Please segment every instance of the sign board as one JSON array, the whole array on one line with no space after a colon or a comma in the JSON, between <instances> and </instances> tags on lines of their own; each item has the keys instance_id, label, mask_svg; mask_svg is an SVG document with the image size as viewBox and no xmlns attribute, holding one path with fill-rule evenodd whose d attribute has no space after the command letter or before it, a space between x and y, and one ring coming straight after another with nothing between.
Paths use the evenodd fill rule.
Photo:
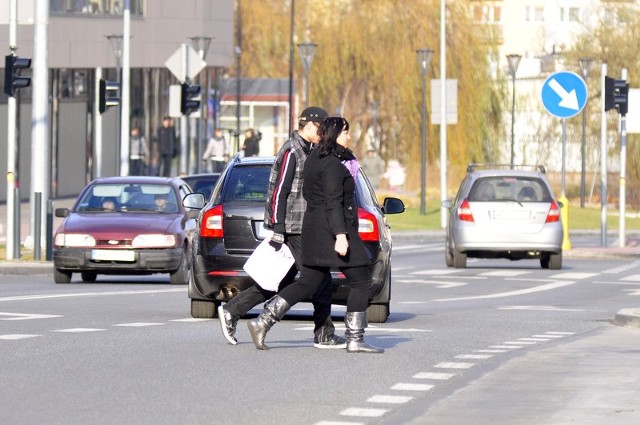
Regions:
<instances>
[{"instance_id":1,"label":"sign board","mask_svg":"<svg viewBox=\"0 0 640 425\"><path fill-rule=\"evenodd\" d=\"M630 87L628 95L628 111L626 117L626 129L627 133L633 133L637 134L640 133L640 89L631 89Z\"/></svg>"},{"instance_id":2,"label":"sign board","mask_svg":"<svg viewBox=\"0 0 640 425\"><path fill-rule=\"evenodd\" d=\"M542 102L545 108L550 114L560 118L570 118L581 112L586 105L588 94L586 85L583 79L577 73L566 71L560 71L549 76L543 85L541 93Z\"/></svg>"},{"instance_id":3,"label":"sign board","mask_svg":"<svg viewBox=\"0 0 640 425\"><path fill-rule=\"evenodd\" d=\"M457 79L448 79L445 81L446 113L446 124L457 124L458 120L457 99ZM431 79L431 124L441 124L441 79Z\"/></svg>"},{"instance_id":4,"label":"sign board","mask_svg":"<svg viewBox=\"0 0 640 425\"><path fill-rule=\"evenodd\" d=\"M192 47L183 43L165 63L165 65L176 78L181 82L183 82L187 79L192 80L200 71L206 67L206 62L200 58L200 57L193 47ZM186 71L184 68L185 63L183 58L186 54Z\"/></svg>"}]
</instances>

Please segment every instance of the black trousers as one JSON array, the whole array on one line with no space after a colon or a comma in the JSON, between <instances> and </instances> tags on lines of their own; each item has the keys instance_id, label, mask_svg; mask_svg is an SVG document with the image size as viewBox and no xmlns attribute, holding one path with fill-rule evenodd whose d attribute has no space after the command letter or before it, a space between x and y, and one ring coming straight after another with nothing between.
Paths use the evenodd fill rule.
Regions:
<instances>
[{"instance_id":1,"label":"black trousers","mask_svg":"<svg viewBox=\"0 0 640 425\"><path fill-rule=\"evenodd\" d=\"M343 267L339 268L341 272L345 274L350 286L350 290L347 302L347 312L365 312L368 305L370 293L371 281L371 270L370 266L360 266L358 267ZM307 298L312 294L316 292L326 278L330 276L330 267L315 267L303 266L300 277L296 282L288 286L279 292L280 296L285 299L290 306Z\"/></svg>"},{"instance_id":2,"label":"black trousers","mask_svg":"<svg viewBox=\"0 0 640 425\"><path fill-rule=\"evenodd\" d=\"M226 311L236 318L242 317L250 310L257 305L264 302L273 297L277 293L265 290L258 285L254 283L254 285L246 290L242 291L239 295L230 300L225 306ZM331 304L332 300L331 287L331 276L327 273L319 282L315 287L314 291L309 293L305 299L313 296L312 301L314 308L313 316L316 330L320 329L331 315ZM286 234L286 243L293 255L295 260L295 264L279 285L279 293L293 284L299 271L303 268L301 261L302 243L301 235Z\"/></svg>"},{"instance_id":3,"label":"black trousers","mask_svg":"<svg viewBox=\"0 0 640 425\"><path fill-rule=\"evenodd\" d=\"M173 157L170 155L162 155L160 159L159 170L159 175L161 176L170 177L171 175L171 169Z\"/></svg>"}]
</instances>

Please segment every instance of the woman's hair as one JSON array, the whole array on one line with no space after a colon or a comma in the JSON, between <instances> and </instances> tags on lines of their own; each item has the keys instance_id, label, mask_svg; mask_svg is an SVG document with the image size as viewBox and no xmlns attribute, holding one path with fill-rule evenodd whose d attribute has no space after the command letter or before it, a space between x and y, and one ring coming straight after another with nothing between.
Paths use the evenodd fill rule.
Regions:
<instances>
[{"instance_id":1,"label":"woman's hair","mask_svg":"<svg viewBox=\"0 0 640 425\"><path fill-rule=\"evenodd\" d=\"M344 117L327 117L320 125L318 131L320 138L317 149L319 149L320 155L321 157L329 155L333 153L337 143L337 139L341 132L349 130L349 123Z\"/></svg>"}]
</instances>

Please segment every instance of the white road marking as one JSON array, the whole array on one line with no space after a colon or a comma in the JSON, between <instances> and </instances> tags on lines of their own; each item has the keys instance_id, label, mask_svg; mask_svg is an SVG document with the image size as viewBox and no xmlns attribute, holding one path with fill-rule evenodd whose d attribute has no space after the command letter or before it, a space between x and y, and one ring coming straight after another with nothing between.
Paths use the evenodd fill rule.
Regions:
<instances>
[{"instance_id":1,"label":"white road marking","mask_svg":"<svg viewBox=\"0 0 640 425\"><path fill-rule=\"evenodd\" d=\"M625 265L610 269L602 271L602 273L610 274L614 274L623 272L637 267L640 266L640 261L635 261L633 262Z\"/></svg>"},{"instance_id":2,"label":"white road marking","mask_svg":"<svg viewBox=\"0 0 640 425\"><path fill-rule=\"evenodd\" d=\"M77 293L55 294L30 295L7 297L0 297L0 302L5 301L37 300L46 299L70 298L79 297L94 297L101 296L124 295L157 294L155 293L187 292L187 288L173 288L175 289L142 290L132 291L134 290L124 291L92 292Z\"/></svg>"},{"instance_id":3,"label":"white road marking","mask_svg":"<svg viewBox=\"0 0 640 425\"><path fill-rule=\"evenodd\" d=\"M184 322L188 323L199 322L206 322L215 320L217 319L198 318L185 318L183 319L173 319L169 321L174 322Z\"/></svg>"},{"instance_id":4,"label":"white road marking","mask_svg":"<svg viewBox=\"0 0 640 425\"><path fill-rule=\"evenodd\" d=\"M550 338L563 338L563 336L561 335L552 335L547 334L543 335L532 335L532 337Z\"/></svg>"},{"instance_id":5,"label":"white road marking","mask_svg":"<svg viewBox=\"0 0 640 425\"><path fill-rule=\"evenodd\" d=\"M586 279L595 276L599 275L599 273L590 273L568 272L563 272L565 273L560 273L550 276L550 278L555 279L570 279L577 280Z\"/></svg>"},{"instance_id":6,"label":"white road marking","mask_svg":"<svg viewBox=\"0 0 640 425\"><path fill-rule=\"evenodd\" d=\"M474 350L474 352L483 353L504 353L509 351L505 349L481 349L479 350Z\"/></svg>"},{"instance_id":7,"label":"white road marking","mask_svg":"<svg viewBox=\"0 0 640 425\"><path fill-rule=\"evenodd\" d=\"M424 373L419 373L413 376L413 378L418 379L422 379L443 380L448 380L455 376L455 374L444 373L422 372Z\"/></svg>"},{"instance_id":8,"label":"white road marking","mask_svg":"<svg viewBox=\"0 0 640 425\"><path fill-rule=\"evenodd\" d=\"M591 283L597 284L618 285L630 285L637 286L640 282L634 281L622 281L622 279L618 281L594 281Z\"/></svg>"},{"instance_id":9,"label":"white road marking","mask_svg":"<svg viewBox=\"0 0 640 425\"><path fill-rule=\"evenodd\" d=\"M391 333L414 332L433 332L433 330L426 329L408 328L386 328L379 327L369 324L367 328L367 333L372 332ZM294 330L299 331L308 331L314 329L314 325L305 325L294 328ZM336 330L345 330L345 326L335 326Z\"/></svg>"},{"instance_id":10,"label":"white road marking","mask_svg":"<svg viewBox=\"0 0 640 425\"><path fill-rule=\"evenodd\" d=\"M135 322L137 323L133 323L115 324L111 326L122 327L139 327L160 326L165 324L163 323L155 323Z\"/></svg>"},{"instance_id":11,"label":"white road marking","mask_svg":"<svg viewBox=\"0 0 640 425\"><path fill-rule=\"evenodd\" d=\"M485 354L486 355L474 354L466 354L464 355L459 355L454 357L457 359L475 359L480 360L487 359L493 357L493 355L489 355Z\"/></svg>"},{"instance_id":12,"label":"white road marking","mask_svg":"<svg viewBox=\"0 0 640 425\"><path fill-rule=\"evenodd\" d=\"M366 425L362 422L353 422L335 421L323 421L313 424L316 425Z\"/></svg>"},{"instance_id":13,"label":"white road marking","mask_svg":"<svg viewBox=\"0 0 640 425\"><path fill-rule=\"evenodd\" d=\"M472 367L476 364L473 363L459 362L442 362L434 366L435 368L444 369L467 369Z\"/></svg>"},{"instance_id":14,"label":"white road marking","mask_svg":"<svg viewBox=\"0 0 640 425\"><path fill-rule=\"evenodd\" d=\"M429 269L427 270L421 270L413 273L411 274L426 275L448 275L452 274L461 273L462 271L463 270L445 269Z\"/></svg>"},{"instance_id":15,"label":"white road marking","mask_svg":"<svg viewBox=\"0 0 640 425\"><path fill-rule=\"evenodd\" d=\"M371 417L380 417L390 411L387 409L362 408L348 408L339 413L343 416Z\"/></svg>"},{"instance_id":16,"label":"white road marking","mask_svg":"<svg viewBox=\"0 0 640 425\"><path fill-rule=\"evenodd\" d=\"M407 396L402 396L380 395L375 395L366 400L367 402L374 403L402 404L406 403L412 400L415 397Z\"/></svg>"},{"instance_id":17,"label":"white road marking","mask_svg":"<svg viewBox=\"0 0 640 425\"><path fill-rule=\"evenodd\" d=\"M622 278L619 280L623 281L627 281L640 282L640 274L633 274L635 275L630 275Z\"/></svg>"},{"instance_id":18,"label":"white road marking","mask_svg":"<svg viewBox=\"0 0 640 425\"><path fill-rule=\"evenodd\" d=\"M84 333L89 332L104 331L107 329L91 328L69 328L71 329L67 329L53 330L52 332L73 333Z\"/></svg>"},{"instance_id":19,"label":"white road marking","mask_svg":"<svg viewBox=\"0 0 640 425\"><path fill-rule=\"evenodd\" d=\"M572 332L568 332L554 331L548 331L550 332L545 332L545 334L556 335L573 335L576 333Z\"/></svg>"},{"instance_id":20,"label":"white road marking","mask_svg":"<svg viewBox=\"0 0 640 425\"><path fill-rule=\"evenodd\" d=\"M538 338L529 337L525 338L520 338L517 340L522 341L530 341L541 342L545 342L551 340L548 338Z\"/></svg>"},{"instance_id":21,"label":"white road marking","mask_svg":"<svg viewBox=\"0 0 640 425\"><path fill-rule=\"evenodd\" d=\"M491 345L493 346L489 346L489 348L504 349L511 349L522 348L522 346L512 345Z\"/></svg>"},{"instance_id":22,"label":"white road marking","mask_svg":"<svg viewBox=\"0 0 640 425\"><path fill-rule=\"evenodd\" d=\"M18 340L30 338L39 337L43 335L25 334L8 334L6 335L0 335L0 340Z\"/></svg>"},{"instance_id":23,"label":"white road marking","mask_svg":"<svg viewBox=\"0 0 640 425\"><path fill-rule=\"evenodd\" d=\"M525 345L533 345L537 344L537 342L525 341L506 341L501 344L511 344L520 346Z\"/></svg>"},{"instance_id":24,"label":"white road marking","mask_svg":"<svg viewBox=\"0 0 640 425\"><path fill-rule=\"evenodd\" d=\"M438 281L428 280L406 279L402 279L402 280L393 278L397 281L403 283L410 283L429 284L438 285L437 288L444 289L455 287L469 285L464 282L456 282Z\"/></svg>"},{"instance_id":25,"label":"white road marking","mask_svg":"<svg viewBox=\"0 0 640 425\"><path fill-rule=\"evenodd\" d=\"M14 317L4 318L0 319L1 320L11 321L18 320L44 319L49 318L55 318L64 317L61 315L56 315L34 314L16 313L0 312L0 316L16 316Z\"/></svg>"},{"instance_id":26,"label":"white road marking","mask_svg":"<svg viewBox=\"0 0 640 425\"><path fill-rule=\"evenodd\" d=\"M405 391L426 391L430 390L435 387L435 385L425 384L403 383L398 383L391 387L392 390Z\"/></svg>"},{"instance_id":27,"label":"white road marking","mask_svg":"<svg viewBox=\"0 0 640 425\"><path fill-rule=\"evenodd\" d=\"M493 271L481 273L482 276L503 277L513 277L522 275L530 273L529 271L506 270L505 270L501 270L497 271Z\"/></svg>"},{"instance_id":28,"label":"white road marking","mask_svg":"<svg viewBox=\"0 0 640 425\"><path fill-rule=\"evenodd\" d=\"M574 281L560 281L551 283L530 288L500 293L476 296L452 298L440 299L433 300L435 301L443 302L454 301L467 300L486 299L497 298L521 295L550 290L555 289L562 287L571 285L577 283Z\"/></svg>"},{"instance_id":29,"label":"white road marking","mask_svg":"<svg viewBox=\"0 0 640 425\"><path fill-rule=\"evenodd\" d=\"M580 309L560 308L553 306L506 306L502 307L498 307L499 310L519 310L540 311L585 311L584 309Z\"/></svg>"}]
</instances>

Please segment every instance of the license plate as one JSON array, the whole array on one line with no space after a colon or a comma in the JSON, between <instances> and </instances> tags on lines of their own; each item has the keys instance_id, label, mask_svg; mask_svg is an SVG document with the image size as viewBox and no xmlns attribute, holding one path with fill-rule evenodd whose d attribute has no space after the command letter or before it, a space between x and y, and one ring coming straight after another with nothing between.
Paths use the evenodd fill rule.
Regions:
<instances>
[{"instance_id":1,"label":"license plate","mask_svg":"<svg viewBox=\"0 0 640 425\"><path fill-rule=\"evenodd\" d=\"M272 231L265 228L262 221L258 222L254 224L257 237L260 239L264 239L269 236L273 233Z\"/></svg>"},{"instance_id":2,"label":"license plate","mask_svg":"<svg viewBox=\"0 0 640 425\"><path fill-rule=\"evenodd\" d=\"M521 211L509 211L511 210L503 211L497 211L493 210L492 213L492 219L497 220L530 220L531 215L529 210Z\"/></svg>"},{"instance_id":3,"label":"license plate","mask_svg":"<svg viewBox=\"0 0 640 425\"><path fill-rule=\"evenodd\" d=\"M103 261L114 261L135 262L135 252L126 250L92 250L92 260Z\"/></svg>"}]
</instances>

